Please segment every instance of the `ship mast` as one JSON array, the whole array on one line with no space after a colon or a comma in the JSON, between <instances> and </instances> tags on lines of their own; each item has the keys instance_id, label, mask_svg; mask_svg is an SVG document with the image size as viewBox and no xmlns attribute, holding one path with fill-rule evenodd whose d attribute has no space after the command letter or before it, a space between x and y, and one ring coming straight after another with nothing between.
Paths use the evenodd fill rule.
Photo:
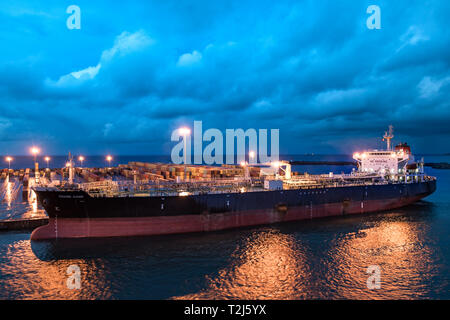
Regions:
<instances>
[{"instance_id":1,"label":"ship mast","mask_svg":"<svg viewBox=\"0 0 450 320\"><path fill-rule=\"evenodd\" d=\"M385 132L384 136L383 137L383 141L386 140L387 142L387 150L391 150L391 139L394 137L393 132L393 126L391 125L389 125L389 130Z\"/></svg>"}]
</instances>

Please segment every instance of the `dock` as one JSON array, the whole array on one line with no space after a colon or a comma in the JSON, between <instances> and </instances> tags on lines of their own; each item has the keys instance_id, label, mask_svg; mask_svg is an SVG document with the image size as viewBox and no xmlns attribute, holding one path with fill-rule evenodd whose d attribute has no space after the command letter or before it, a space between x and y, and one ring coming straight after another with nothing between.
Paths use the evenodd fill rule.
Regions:
<instances>
[{"instance_id":1,"label":"dock","mask_svg":"<svg viewBox=\"0 0 450 320\"><path fill-rule=\"evenodd\" d=\"M442 162L438 163L425 163L424 166L433 168L434 169L450 169L450 163Z\"/></svg>"}]
</instances>

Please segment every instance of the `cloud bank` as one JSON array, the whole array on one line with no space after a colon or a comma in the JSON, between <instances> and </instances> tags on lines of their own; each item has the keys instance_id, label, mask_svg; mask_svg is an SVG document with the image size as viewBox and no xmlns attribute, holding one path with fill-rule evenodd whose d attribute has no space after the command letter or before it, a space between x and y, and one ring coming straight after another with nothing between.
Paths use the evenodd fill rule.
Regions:
<instances>
[{"instance_id":1,"label":"cloud bank","mask_svg":"<svg viewBox=\"0 0 450 320\"><path fill-rule=\"evenodd\" d=\"M6 152L23 153L31 142L39 143L55 154L69 150L100 154L106 151L125 154L170 154L170 131L181 125L192 125L194 120L202 120L204 128L279 128L281 153L350 153L362 147L382 147L380 136L389 123L395 126L397 138L409 141L418 152L450 152L450 101L450 39L446 13L450 12L450 4L447 0L413 1L376 1L382 12L381 30L368 30L366 25L368 1L229 1L222 3L207 1L132 1L126 5L81 1L82 30L65 29L66 10L57 0L37 9L32 1L22 1L17 11L10 5L0 10L0 18L9 26L0 31L6 47L0 54L0 147Z\"/></svg>"}]
</instances>

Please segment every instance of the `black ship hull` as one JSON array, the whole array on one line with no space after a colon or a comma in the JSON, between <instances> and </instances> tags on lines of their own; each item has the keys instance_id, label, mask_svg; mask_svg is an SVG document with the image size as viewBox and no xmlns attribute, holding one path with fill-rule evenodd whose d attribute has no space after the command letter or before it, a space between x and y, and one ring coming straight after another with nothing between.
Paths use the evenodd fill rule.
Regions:
<instances>
[{"instance_id":1,"label":"black ship hull","mask_svg":"<svg viewBox=\"0 0 450 320\"><path fill-rule=\"evenodd\" d=\"M247 226L351 214L358 214L392 209L404 206L419 200L433 193L436 188L436 180L432 179L427 181L403 184L368 185L304 189L231 193L207 194L183 196L113 197L92 197L87 193L80 190L64 191L60 190L56 191L44 188L35 188L38 200L49 216L49 224L35 230L32 234L32 240L64 238L126 236L183 233L219 230Z\"/></svg>"}]
</instances>

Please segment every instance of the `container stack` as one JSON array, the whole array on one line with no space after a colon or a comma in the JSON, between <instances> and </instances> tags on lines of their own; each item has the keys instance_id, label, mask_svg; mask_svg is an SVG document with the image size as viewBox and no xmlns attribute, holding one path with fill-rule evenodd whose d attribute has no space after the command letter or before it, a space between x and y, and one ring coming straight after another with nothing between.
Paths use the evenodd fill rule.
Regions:
<instances>
[{"instance_id":1,"label":"container stack","mask_svg":"<svg viewBox=\"0 0 450 320\"><path fill-rule=\"evenodd\" d=\"M207 181L217 179L231 179L245 176L244 168L239 165L224 165L220 166L200 165L186 165L160 163L130 162L127 164L121 164L116 167L100 168L75 168L75 173L78 182L93 182L105 180L129 180L133 181L136 177L137 182L164 181ZM58 179L64 180L68 179L68 168L53 168L40 170L40 176L46 178L51 181ZM18 177L21 181L27 176L33 175L33 170L27 169L14 170L10 169L10 176ZM249 172L251 177L259 177L260 171L260 167L253 167L249 166ZM8 174L8 169L2 169L0 172L0 179L5 180Z\"/></svg>"}]
</instances>

